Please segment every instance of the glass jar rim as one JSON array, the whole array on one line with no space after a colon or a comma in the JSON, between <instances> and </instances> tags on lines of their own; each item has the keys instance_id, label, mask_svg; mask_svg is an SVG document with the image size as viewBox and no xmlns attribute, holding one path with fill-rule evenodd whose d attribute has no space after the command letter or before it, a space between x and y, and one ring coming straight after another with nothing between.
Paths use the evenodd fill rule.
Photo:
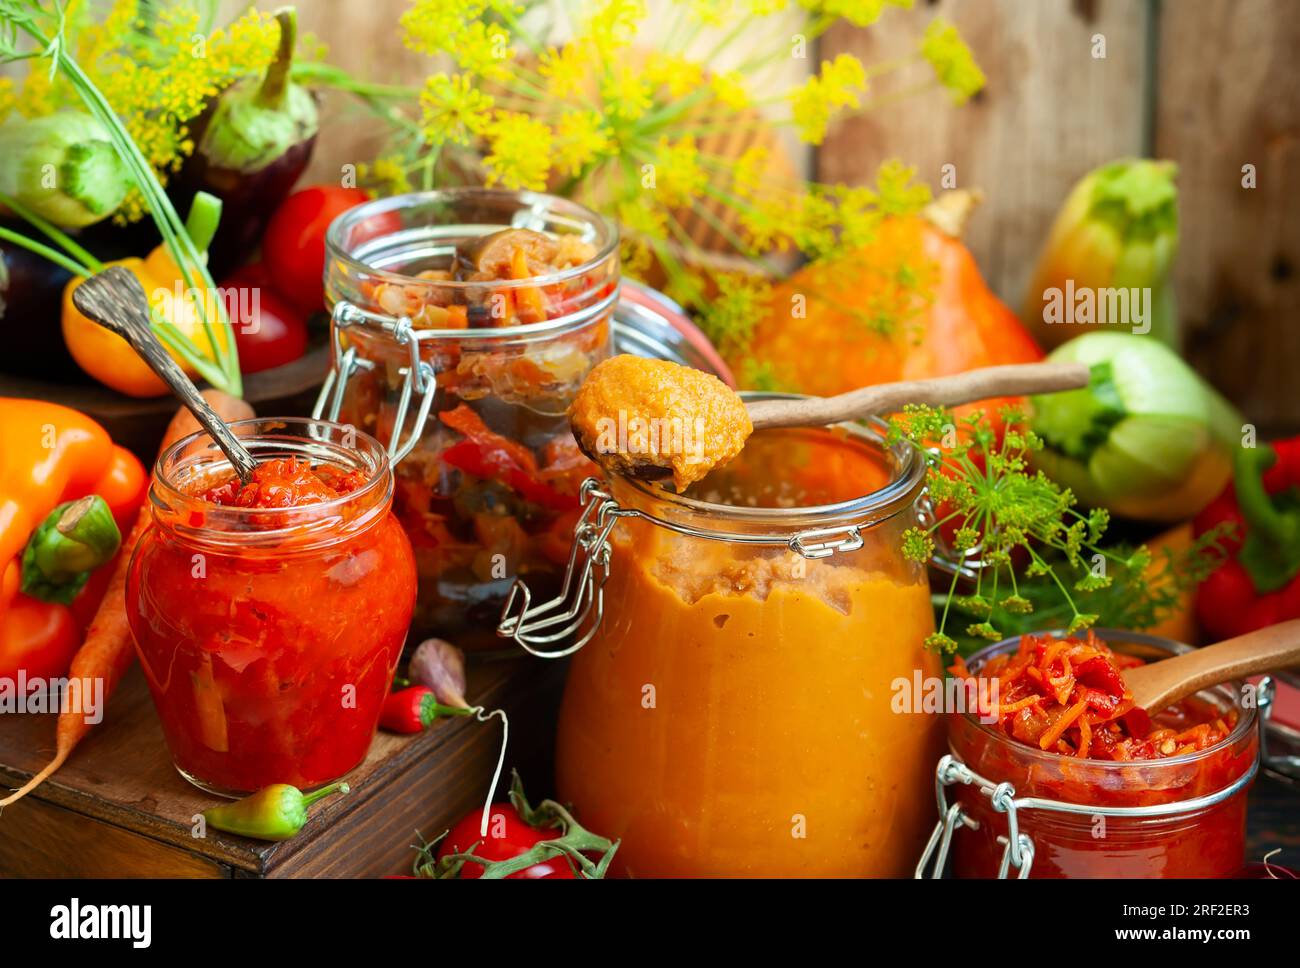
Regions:
<instances>
[{"instance_id":1,"label":"glass jar rim","mask_svg":"<svg viewBox=\"0 0 1300 968\"><path fill-rule=\"evenodd\" d=\"M231 469L229 461L203 429L187 435L163 451L155 462L150 497L155 516L180 508L200 506L204 513L203 524L186 524L182 529L190 539L208 539L235 534L252 544L273 544L311 532L319 532L344 520L340 510L347 505L386 508L395 486L387 451L374 437L353 426L310 417L255 417L230 422L228 426L254 456L308 456L309 448L317 456L366 473L365 483L354 491L327 500L289 508L245 508L216 504L184 489L177 475L218 475ZM250 529L236 524L271 520L278 515L286 524ZM336 443L319 435L323 431L351 443ZM200 448L187 458L181 458L190 448ZM368 522L368 516L362 515L361 525ZM302 455L283 452L302 450Z\"/></svg>"},{"instance_id":2,"label":"glass jar rim","mask_svg":"<svg viewBox=\"0 0 1300 968\"><path fill-rule=\"evenodd\" d=\"M675 493L650 483L620 475L619 480L641 498L671 508L686 520L725 522L753 527L768 526L774 530L765 536L774 544L787 544L791 534L806 530L818 520L854 521L853 527L873 527L897 515L913 504L924 485L927 465L918 448L905 438L892 444L887 441L888 423L873 416L867 422L834 424L856 440L893 458L890 483L864 495L836 503L784 508L743 507L702 500ZM749 543L760 543L752 532L730 532L667 520L657 515L638 509L635 513L653 523L677 532L717 540L745 540ZM770 399L805 399L807 395L764 391L741 391L740 396L747 401Z\"/></svg>"},{"instance_id":3,"label":"glass jar rim","mask_svg":"<svg viewBox=\"0 0 1300 968\"><path fill-rule=\"evenodd\" d=\"M554 285L588 273L617 253L620 239L617 225L605 216L575 201L543 192L463 186L413 192L376 199L361 204L337 216L327 229L325 240L327 263L337 260L354 269L395 284L430 284L429 280L372 266L354 256L343 241L345 233L367 219L388 214L404 207L439 201L453 202L471 198L518 199L526 208L544 205L551 210L568 210L568 214L583 218L604 234L604 242L591 260L546 275L517 280L472 281L438 280L433 284L453 290L473 290L489 286L495 290Z\"/></svg>"},{"instance_id":4,"label":"glass jar rim","mask_svg":"<svg viewBox=\"0 0 1300 968\"><path fill-rule=\"evenodd\" d=\"M1017 753L1044 763L1068 762L1080 768L1096 769L1122 776L1125 770L1170 768L1190 765L1211 757L1240 742L1255 727L1257 707L1244 705L1238 696L1234 696L1232 706L1238 713L1238 719L1233 729L1220 741L1203 749L1188 753L1155 759L1106 760L1078 757L1042 750L1016 740L991 724L981 722L978 716L968 710L960 713L970 725L992 739L1012 747ZM1153 648L1176 655L1191 651L1194 647L1168 638L1113 628L1091 629L1102 640L1108 642L1128 642ZM1023 636L1017 635L989 645L971 655L967 665L974 674L978 674L978 668L992 656L1017 648ZM1068 636L1066 630L1059 629L1027 634L1061 637Z\"/></svg>"}]
</instances>

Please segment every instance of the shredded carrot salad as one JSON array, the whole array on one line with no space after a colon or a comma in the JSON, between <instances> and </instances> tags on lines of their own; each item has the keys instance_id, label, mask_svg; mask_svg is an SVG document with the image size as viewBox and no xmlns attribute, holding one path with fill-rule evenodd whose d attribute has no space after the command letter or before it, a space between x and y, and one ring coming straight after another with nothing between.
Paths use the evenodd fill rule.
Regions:
<instances>
[{"instance_id":1,"label":"shredded carrot salad","mask_svg":"<svg viewBox=\"0 0 1300 968\"><path fill-rule=\"evenodd\" d=\"M1085 639L1024 635L1016 652L995 656L973 674L959 657L950 672L968 683L974 709L996 716L999 728L1012 738L1046 751L1085 758L1112 760L1157 759L1198 751L1223 741L1238 721L1236 710L1222 710L1204 700L1189 698L1162 711L1153 718L1136 705L1124 681L1123 670L1144 664L1142 659L1114 652L1090 632Z\"/></svg>"}]
</instances>

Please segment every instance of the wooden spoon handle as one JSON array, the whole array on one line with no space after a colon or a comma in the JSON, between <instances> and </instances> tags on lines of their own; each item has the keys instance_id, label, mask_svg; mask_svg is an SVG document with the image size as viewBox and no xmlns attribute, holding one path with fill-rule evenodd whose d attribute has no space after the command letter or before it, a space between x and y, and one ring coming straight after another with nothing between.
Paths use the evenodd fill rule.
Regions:
<instances>
[{"instance_id":1,"label":"wooden spoon handle","mask_svg":"<svg viewBox=\"0 0 1300 968\"><path fill-rule=\"evenodd\" d=\"M1089 368L1082 363L1038 363L1005 365L977 369L954 375L929 379L880 384L829 397L815 397L799 400L760 400L746 405L755 430L778 427L820 426L900 411L907 404L925 404L931 406L953 406L997 397L1056 392L1084 387L1089 383Z\"/></svg>"},{"instance_id":2,"label":"wooden spoon handle","mask_svg":"<svg viewBox=\"0 0 1300 968\"><path fill-rule=\"evenodd\" d=\"M1281 670L1300 664L1300 619L1281 623L1187 653L1126 671L1125 678L1137 704L1151 713L1214 685L1263 673Z\"/></svg>"}]
</instances>

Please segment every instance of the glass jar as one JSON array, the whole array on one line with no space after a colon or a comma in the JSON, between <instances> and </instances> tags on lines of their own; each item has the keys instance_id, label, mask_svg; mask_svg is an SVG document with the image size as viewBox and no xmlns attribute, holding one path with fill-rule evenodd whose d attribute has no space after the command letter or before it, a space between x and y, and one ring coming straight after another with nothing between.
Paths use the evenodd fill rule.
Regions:
<instances>
[{"instance_id":1,"label":"glass jar","mask_svg":"<svg viewBox=\"0 0 1300 968\"><path fill-rule=\"evenodd\" d=\"M1247 790L1258 768L1259 742L1255 705L1243 703L1243 689L1222 685L1197 697L1222 709L1237 709L1238 721L1223 742L1200 751L1179 756L1118 762L1060 755L1018 742L970 713L949 714L949 755L938 766L939 809L950 821L937 827L918 875L937 849L936 870L940 871L950 842L955 876L961 877L1027 876L1037 878L1118 878L1232 877L1243 868ZM1154 661L1191 648L1166 639L1123 631L1098 630L1097 634L1114 650ZM980 650L967 664L975 677L989 657L1019 648L1019 637ZM953 792L950 805L944 790Z\"/></svg>"},{"instance_id":2,"label":"glass jar","mask_svg":"<svg viewBox=\"0 0 1300 968\"><path fill-rule=\"evenodd\" d=\"M492 631L511 582L521 576L539 588L555 589L579 509L578 488L594 467L578 452L568 428L566 409L589 370L610 353L610 322L619 291L618 236L612 222L570 201L541 193L481 189L452 189L396 196L361 205L335 220L327 235L326 300L332 312L334 367L315 411L387 440L397 476L394 509L414 547L420 581L415 627L445 635L471 651L496 642ZM549 274L484 282L443 279L455 262L456 245L508 227L544 232L580 262Z\"/></svg>"},{"instance_id":3,"label":"glass jar","mask_svg":"<svg viewBox=\"0 0 1300 968\"><path fill-rule=\"evenodd\" d=\"M557 746L557 787L587 827L622 840L615 868L633 876L897 876L908 872L932 822L932 763L942 744L942 721L897 699L899 684L942 675L939 659L923 643L934 627L926 570L900 554L902 532L919 523L924 464L910 444L885 448L879 426L755 432L738 458L682 495L615 476L606 493L592 480L568 589L569 599L536 604L522 585L501 629L536 655L575 652L562 705Z\"/></svg>"},{"instance_id":4,"label":"glass jar","mask_svg":"<svg viewBox=\"0 0 1300 968\"><path fill-rule=\"evenodd\" d=\"M406 637L417 586L411 546L391 512L393 480L385 450L376 440L349 427L301 418L239 420L231 426L255 458L299 457L363 475L359 488L331 500L288 508L247 508L214 504L197 495L230 473L229 463L205 433L190 435L160 456L150 492L153 525L137 545L128 573L126 614L175 766L187 780L212 793L234 796L280 782L308 789L332 782L355 768L366 756Z\"/></svg>"}]
</instances>

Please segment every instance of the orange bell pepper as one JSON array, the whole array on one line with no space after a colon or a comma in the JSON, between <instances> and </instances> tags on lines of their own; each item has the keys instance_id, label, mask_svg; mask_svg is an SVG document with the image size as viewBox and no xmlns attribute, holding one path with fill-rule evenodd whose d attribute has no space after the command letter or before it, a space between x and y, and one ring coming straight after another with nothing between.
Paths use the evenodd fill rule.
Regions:
<instances>
[{"instance_id":1,"label":"orange bell pepper","mask_svg":"<svg viewBox=\"0 0 1300 968\"><path fill-rule=\"evenodd\" d=\"M122 337L99 325L78 311L72 301L72 293L85 280L75 277L66 284L63 296L62 326L65 342L70 353L85 372L107 386L133 397L160 396L171 392ZM196 300L186 295L188 286L166 246L159 246L144 259L132 257L104 264L126 267L140 280L155 318L172 323L199 351L205 363L217 366L218 354L203 323ZM193 361L182 356L164 338L163 343L175 360L191 376L201 375ZM230 349L231 331L227 325L213 326L223 353ZM211 319L218 318L218 293L204 295L207 316Z\"/></svg>"},{"instance_id":2,"label":"orange bell pepper","mask_svg":"<svg viewBox=\"0 0 1300 968\"><path fill-rule=\"evenodd\" d=\"M94 613L87 602L74 602L73 606L44 602L21 593L21 555L33 531L59 504L96 493L104 499L121 529L128 529L144 496L146 481L145 469L130 452L112 442L107 433L92 419L74 410L45 401L0 397L0 676L11 676L23 668L31 676L59 675L65 670L80 639L81 616ZM103 582L91 582L82 595L103 595Z\"/></svg>"}]
</instances>

